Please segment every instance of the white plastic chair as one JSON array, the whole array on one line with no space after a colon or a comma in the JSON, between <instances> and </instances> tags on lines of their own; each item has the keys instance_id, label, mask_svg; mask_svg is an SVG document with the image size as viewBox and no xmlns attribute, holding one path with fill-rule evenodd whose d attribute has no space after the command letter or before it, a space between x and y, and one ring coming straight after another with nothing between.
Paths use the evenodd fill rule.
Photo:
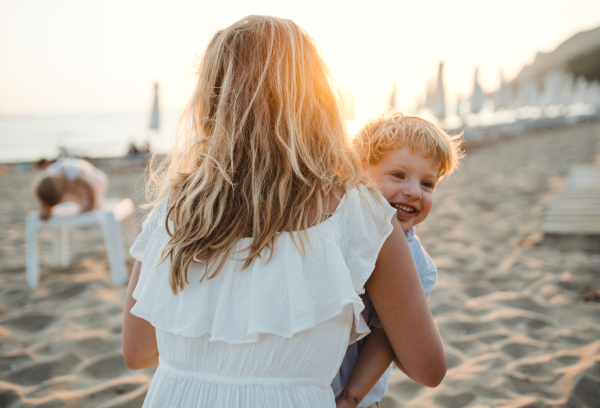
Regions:
<instances>
[{"instance_id":1,"label":"white plastic chair","mask_svg":"<svg viewBox=\"0 0 600 408\"><path fill-rule=\"evenodd\" d=\"M123 284L127 282L126 265L125 257L121 235L121 229L119 224L127 220L134 210L133 202L129 199L107 199L101 209L83 213L79 213L79 206L73 203L63 203L54 207L52 217L47 221L39 220L39 214L36 210L28 214L26 225L26 273L28 285L33 288L37 287L39 282L38 248L36 235L39 229L52 229L52 250L55 263L65 268L70 264L69 252L68 227L77 227L98 225L102 228L108 255L112 279L116 284Z\"/></svg>"}]
</instances>

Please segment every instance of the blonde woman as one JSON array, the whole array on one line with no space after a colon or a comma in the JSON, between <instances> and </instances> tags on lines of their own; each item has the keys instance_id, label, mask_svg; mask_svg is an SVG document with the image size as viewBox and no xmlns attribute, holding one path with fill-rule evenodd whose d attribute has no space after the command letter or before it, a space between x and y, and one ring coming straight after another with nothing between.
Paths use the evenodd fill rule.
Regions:
<instances>
[{"instance_id":1,"label":"blonde woman","mask_svg":"<svg viewBox=\"0 0 600 408\"><path fill-rule=\"evenodd\" d=\"M127 294L123 333L123 351L128 366L135 369L158 365L143 407L300 407L323 408L337 405L330 385L340 365L348 344L367 335L368 329L361 315L364 306L359 295L367 289L395 352L408 375L422 384L435 385L444 377L446 368L442 343L428 308L404 233L394 211L367 181L357 157L348 147L342 106L327 69L312 39L292 21L266 16L248 16L216 34L208 46L199 71L199 81L184 116L181 138L156 175L155 205L131 251L136 260Z\"/></svg>"}]
</instances>

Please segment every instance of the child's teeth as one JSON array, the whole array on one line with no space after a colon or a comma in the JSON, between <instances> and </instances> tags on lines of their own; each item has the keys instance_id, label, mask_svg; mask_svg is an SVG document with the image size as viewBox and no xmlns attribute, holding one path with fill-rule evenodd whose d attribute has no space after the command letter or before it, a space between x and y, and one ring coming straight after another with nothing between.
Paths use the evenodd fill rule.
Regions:
<instances>
[{"instance_id":1,"label":"child's teeth","mask_svg":"<svg viewBox=\"0 0 600 408\"><path fill-rule=\"evenodd\" d=\"M395 205L396 208L404 212L411 213L415 211L415 209L408 207L407 207L400 205Z\"/></svg>"}]
</instances>

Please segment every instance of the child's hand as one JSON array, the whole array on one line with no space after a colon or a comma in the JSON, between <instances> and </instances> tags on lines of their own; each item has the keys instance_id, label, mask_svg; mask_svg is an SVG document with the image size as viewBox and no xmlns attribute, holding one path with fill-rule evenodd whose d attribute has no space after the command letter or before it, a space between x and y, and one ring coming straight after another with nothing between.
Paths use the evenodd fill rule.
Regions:
<instances>
[{"instance_id":1,"label":"child's hand","mask_svg":"<svg viewBox=\"0 0 600 408\"><path fill-rule=\"evenodd\" d=\"M357 399L350 396L348 391L347 390L343 390L341 394L337 397L335 401L336 403L336 408L356 408L358 405L360 401L357 400Z\"/></svg>"},{"instance_id":2,"label":"child's hand","mask_svg":"<svg viewBox=\"0 0 600 408\"><path fill-rule=\"evenodd\" d=\"M346 399L336 399L336 408L355 408L358 406Z\"/></svg>"}]
</instances>

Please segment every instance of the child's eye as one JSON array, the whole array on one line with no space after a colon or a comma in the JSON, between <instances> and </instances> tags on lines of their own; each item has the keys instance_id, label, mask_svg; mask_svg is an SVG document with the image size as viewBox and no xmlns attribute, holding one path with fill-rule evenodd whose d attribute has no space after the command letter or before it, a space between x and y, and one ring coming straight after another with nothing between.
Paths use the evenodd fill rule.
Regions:
<instances>
[{"instance_id":1,"label":"child's eye","mask_svg":"<svg viewBox=\"0 0 600 408\"><path fill-rule=\"evenodd\" d=\"M392 175L396 178L400 179L404 179L405 177L403 173L393 173Z\"/></svg>"},{"instance_id":2,"label":"child's eye","mask_svg":"<svg viewBox=\"0 0 600 408\"><path fill-rule=\"evenodd\" d=\"M427 181L426 181L422 183L422 185L428 188L434 189L435 188L435 184L431 182Z\"/></svg>"}]
</instances>

